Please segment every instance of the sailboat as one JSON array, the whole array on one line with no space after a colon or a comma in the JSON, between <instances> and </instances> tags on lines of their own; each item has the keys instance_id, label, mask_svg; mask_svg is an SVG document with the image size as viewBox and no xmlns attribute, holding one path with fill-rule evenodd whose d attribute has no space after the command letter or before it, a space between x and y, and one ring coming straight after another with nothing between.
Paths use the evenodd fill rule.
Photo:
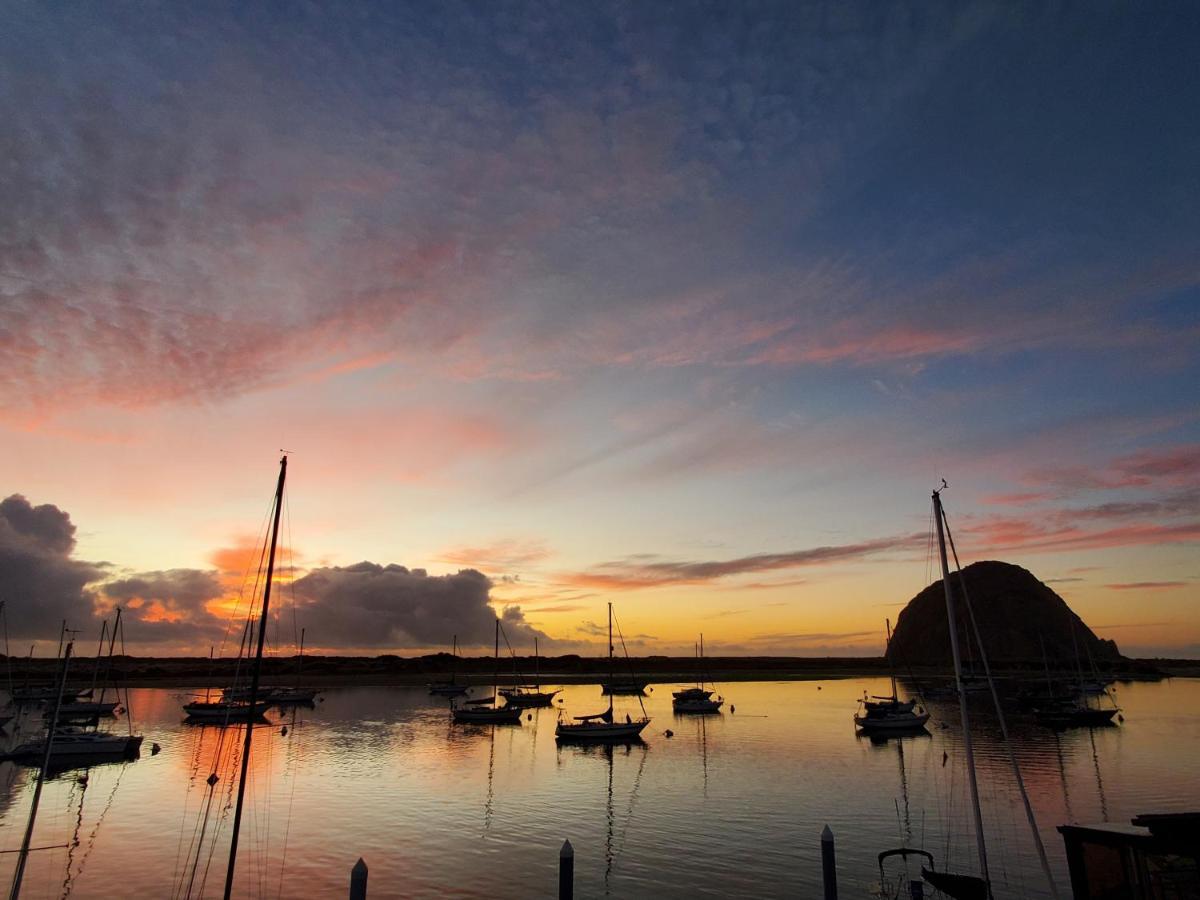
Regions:
<instances>
[{"instance_id":1,"label":"sailboat","mask_svg":"<svg viewBox=\"0 0 1200 900\"><path fill-rule=\"evenodd\" d=\"M712 698L713 690L706 690L705 685L703 662L703 637L701 633L697 651L697 683L695 687L689 688L674 692L672 704L674 712L678 713L699 714L710 714L719 712L723 703L723 697Z\"/></svg>"},{"instance_id":2,"label":"sailboat","mask_svg":"<svg viewBox=\"0 0 1200 900\"><path fill-rule=\"evenodd\" d=\"M35 739L23 742L4 754L3 758L15 760L23 763L61 768L93 762L124 758L136 758L143 742L143 736L130 733L125 735L65 725L62 710L69 705L61 700L49 706L46 717L47 727L45 735ZM64 682L73 642L67 642L62 669Z\"/></svg>"},{"instance_id":3,"label":"sailboat","mask_svg":"<svg viewBox=\"0 0 1200 900\"><path fill-rule=\"evenodd\" d=\"M451 698L462 696L468 693L469 689L466 685L460 684L456 681L456 671L452 668L450 680L441 682L431 682L428 686L429 695ZM457 641L457 635L453 636L452 654L456 669L458 660Z\"/></svg>"},{"instance_id":4,"label":"sailboat","mask_svg":"<svg viewBox=\"0 0 1200 900\"><path fill-rule=\"evenodd\" d=\"M92 699L95 695L104 649L105 640L108 635L108 624L106 620L102 626L93 672L91 687L86 691L81 693L78 697L87 697L87 700L80 699L64 700L59 704L59 718L65 720L78 720L113 716L120 701L105 701L106 684L101 686L101 695L98 701ZM110 638L107 657L109 672L115 645L117 630L121 622L122 610L118 607Z\"/></svg>"},{"instance_id":5,"label":"sailboat","mask_svg":"<svg viewBox=\"0 0 1200 900\"><path fill-rule=\"evenodd\" d=\"M569 721L559 720L556 729L556 739L560 741L609 741L637 739L650 721L642 707L642 717L634 721L628 714L624 723L614 721L613 692L609 691L607 695L609 699L607 709L600 713L578 716ZM608 638L609 684L615 686L612 637L613 619L612 606L611 601L608 605Z\"/></svg>"},{"instance_id":6,"label":"sailboat","mask_svg":"<svg viewBox=\"0 0 1200 900\"><path fill-rule=\"evenodd\" d=\"M1036 702L1033 707L1034 715L1040 724L1053 729L1076 727L1103 727L1113 725L1112 720L1120 710L1115 705L1108 707L1091 706L1088 702L1089 693L1084 682L1074 627L1072 621L1072 640L1074 645L1079 679L1079 685L1074 694L1054 694L1053 687L1049 682L1049 671L1043 642L1042 649L1044 663L1046 667L1049 693Z\"/></svg>"},{"instance_id":7,"label":"sailboat","mask_svg":"<svg viewBox=\"0 0 1200 900\"><path fill-rule=\"evenodd\" d=\"M459 724L519 724L522 710L518 707L498 704L499 652L500 619L495 619L495 645L494 656L495 664L492 696L473 700L465 701L464 705L451 708L452 721Z\"/></svg>"},{"instance_id":8,"label":"sailboat","mask_svg":"<svg viewBox=\"0 0 1200 900\"><path fill-rule=\"evenodd\" d=\"M508 706L527 708L541 708L551 706L555 697L562 690L546 691L541 691L539 659L537 641L535 636L534 641L534 659L535 671L533 685L517 685L512 688L501 690L500 695L504 697Z\"/></svg>"},{"instance_id":9,"label":"sailboat","mask_svg":"<svg viewBox=\"0 0 1200 900\"><path fill-rule=\"evenodd\" d=\"M899 700L891 643L890 620L885 620L888 640L886 655L891 666L890 680L892 693L888 696L865 696L859 701L860 711L854 715L854 724L865 734L883 734L921 731L930 717L929 712L916 707L913 700L903 701Z\"/></svg>"},{"instance_id":10,"label":"sailboat","mask_svg":"<svg viewBox=\"0 0 1200 900\"><path fill-rule=\"evenodd\" d=\"M306 629L302 628L301 632L297 662L296 683L292 688L278 688L271 694L271 700L275 706L299 706L312 705L318 693L316 689L301 687L301 683Z\"/></svg>"}]
</instances>

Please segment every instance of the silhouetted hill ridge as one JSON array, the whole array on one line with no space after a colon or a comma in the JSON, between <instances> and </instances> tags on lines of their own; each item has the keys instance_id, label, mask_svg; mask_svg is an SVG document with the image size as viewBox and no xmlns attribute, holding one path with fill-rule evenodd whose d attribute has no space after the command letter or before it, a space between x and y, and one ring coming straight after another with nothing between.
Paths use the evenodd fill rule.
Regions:
<instances>
[{"instance_id":1,"label":"silhouetted hill ridge","mask_svg":"<svg viewBox=\"0 0 1200 900\"><path fill-rule=\"evenodd\" d=\"M1075 666L1077 644L1084 671L1089 669L1088 654L1104 669L1123 659L1114 641L1098 638L1055 591L1023 567L1000 561L979 561L964 568L961 574L977 620L990 663L1002 666L1042 664L1042 644L1052 667ZM943 584L940 579L923 590L907 604L897 620L891 644L897 665L950 665L951 653ZM951 585L955 592L959 637L962 643L968 626L957 576L951 575ZM972 639L968 651L978 661L978 651ZM964 659L968 654L967 644L962 644Z\"/></svg>"}]
</instances>

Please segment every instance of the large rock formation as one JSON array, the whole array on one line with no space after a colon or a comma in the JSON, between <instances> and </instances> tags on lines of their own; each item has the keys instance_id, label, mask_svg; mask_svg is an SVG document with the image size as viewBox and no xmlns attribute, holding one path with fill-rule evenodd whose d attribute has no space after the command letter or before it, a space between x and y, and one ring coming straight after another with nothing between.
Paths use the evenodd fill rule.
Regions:
<instances>
[{"instance_id":1,"label":"large rock formation","mask_svg":"<svg viewBox=\"0 0 1200 900\"><path fill-rule=\"evenodd\" d=\"M1024 568L999 561L982 561L968 566L961 572L990 663L1001 667L1042 665L1042 645L1052 667L1075 666L1076 645L1085 671L1089 669L1088 654L1099 664L1110 665L1121 658L1115 642L1098 638L1053 590ZM900 614L891 640L895 663L900 666L948 665L952 662L943 585L941 579L921 591ZM968 629L959 576L951 574L951 584L957 604L955 610L962 653L979 659L973 638L969 647L963 642Z\"/></svg>"}]
</instances>

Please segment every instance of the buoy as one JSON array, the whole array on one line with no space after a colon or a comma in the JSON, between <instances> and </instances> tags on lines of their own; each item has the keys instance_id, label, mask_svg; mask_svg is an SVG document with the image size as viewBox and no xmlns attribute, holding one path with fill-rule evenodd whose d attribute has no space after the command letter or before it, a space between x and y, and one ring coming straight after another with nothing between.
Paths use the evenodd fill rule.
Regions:
<instances>
[{"instance_id":1,"label":"buoy","mask_svg":"<svg viewBox=\"0 0 1200 900\"><path fill-rule=\"evenodd\" d=\"M664 733L667 738L669 738L673 737L673 731L669 729L667 729Z\"/></svg>"},{"instance_id":2,"label":"buoy","mask_svg":"<svg viewBox=\"0 0 1200 900\"><path fill-rule=\"evenodd\" d=\"M157 755L161 751L161 747L158 743L153 743L151 747L151 755Z\"/></svg>"},{"instance_id":3,"label":"buoy","mask_svg":"<svg viewBox=\"0 0 1200 900\"><path fill-rule=\"evenodd\" d=\"M1123 715L1119 714L1118 713L1117 719L1118 717L1118 721L1123 723L1125 721Z\"/></svg>"},{"instance_id":4,"label":"buoy","mask_svg":"<svg viewBox=\"0 0 1200 900\"><path fill-rule=\"evenodd\" d=\"M211 786L215 785L219 780L218 775L214 772L208 777L207 782L208 785Z\"/></svg>"},{"instance_id":5,"label":"buoy","mask_svg":"<svg viewBox=\"0 0 1200 900\"><path fill-rule=\"evenodd\" d=\"M531 713L527 715L527 721L532 721L533 717Z\"/></svg>"},{"instance_id":6,"label":"buoy","mask_svg":"<svg viewBox=\"0 0 1200 900\"><path fill-rule=\"evenodd\" d=\"M735 706L731 704L730 707L730 712L733 713L737 710Z\"/></svg>"},{"instance_id":7,"label":"buoy","mask_svg":"<svg viewBox=\"0 0 1200 900\"><path fill-rule=\"evenodd\" d=\"M821 685L817 685L817 689L818 691L822 690L822 686Z\"/></svg>"},{"instance_id":8,"label":"buoy","mask_svg":"<svg viewBox=\"0 0 1200 900\"><path fill-rule=\"evenodd\" d=\"M288 728L285 724L281 729L281 736L286 736L288 733Z\"/></svg>"}]
</instances>

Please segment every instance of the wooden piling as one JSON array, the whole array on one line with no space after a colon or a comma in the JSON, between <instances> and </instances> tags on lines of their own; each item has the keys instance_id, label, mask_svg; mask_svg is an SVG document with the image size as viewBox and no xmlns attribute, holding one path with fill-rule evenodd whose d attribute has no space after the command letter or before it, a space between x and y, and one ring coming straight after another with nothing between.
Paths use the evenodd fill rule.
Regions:
<instances>
[{"instance_id":1,"label":"wooden piling","mask_svg":"<svg viewBox=\"0 0 1200 900\"><path fill-rule=\"evenodd\" d=\"M367 894L368 868L364 860L360 857L351 870L349 900L366 900Z\"/></svg>"},{"instance_id":2,"label":"wooden piling","mask_svg":"<svg viewBox=\"0 0 1200 900\"><path fill-rule=\"evenodd\" d=\"M829 826L825 825L821 834L821 852L824 893L824 900L837 900L838 893L837 888L834 836Z\"/></svg>"},{"instance_id":3,"label":"wooden piling","mask_svg":"<svg viewBox=\"0 0 1200 900\"><path fill-rule=\"evenodd\" d=\"M559 885L558 896L559 900L573 900L574 850L569 840L564 840L559 857Z\"/></svg>"}]
</instances>

